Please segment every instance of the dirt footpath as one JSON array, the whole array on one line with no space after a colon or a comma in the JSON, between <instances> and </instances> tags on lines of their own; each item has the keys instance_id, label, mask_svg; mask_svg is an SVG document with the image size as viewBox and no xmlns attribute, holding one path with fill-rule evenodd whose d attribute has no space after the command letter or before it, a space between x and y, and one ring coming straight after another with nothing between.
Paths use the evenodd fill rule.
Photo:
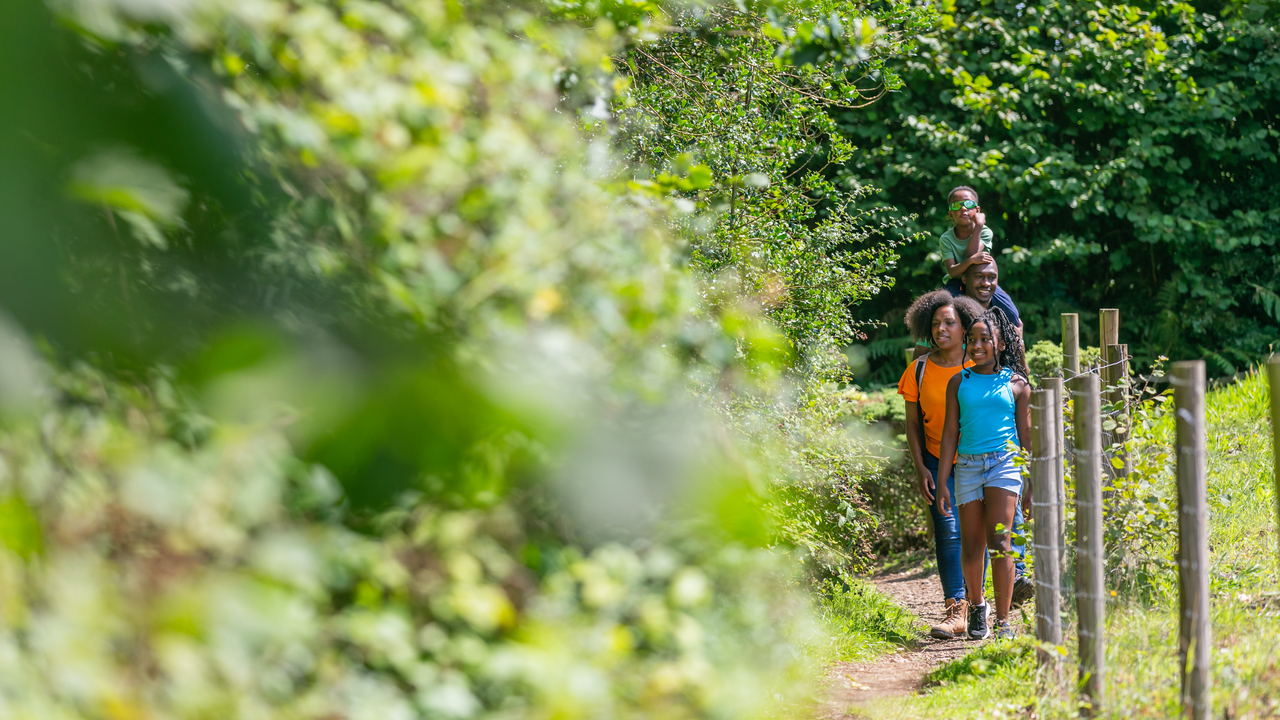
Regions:
<instances>
[{"instance_id":1,"label":"dirt footpath","mask_svg":"<svg viewBox=\"0 0 1280 720\"><path fill-rule=\"evenodd\" d=\"M937 666L961 656L976 647L976 643L963 640L936 640L928 636L926 629L913 645L869 663L839 662L830 667L824 682L823 700L819 705L817 719L828 720L866 717L859 711L869 700L914 692L920 688L927 673ZM940 621L943 615L942 590L936 573L927 572L917 567L896 573L877 575L871 579L879 589L922 620L926 626Z\"/></svg>"}]
</instances>

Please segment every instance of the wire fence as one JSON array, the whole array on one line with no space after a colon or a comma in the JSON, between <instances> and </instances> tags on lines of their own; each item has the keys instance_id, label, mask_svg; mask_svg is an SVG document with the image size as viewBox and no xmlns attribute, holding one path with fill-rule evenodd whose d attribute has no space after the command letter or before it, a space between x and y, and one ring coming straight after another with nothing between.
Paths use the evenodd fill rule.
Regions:
<instances>
[{"instance_id":1,"label":"wire fence","mask_svg":"<svg viewBox=\"0 0 1280 720\"><path fill-rule=\"evenodd\" d=\"M1107 570L1120 566L1107 547L1108 525L1124 522L1126 507L1116 488L1124 488L1132 468L1131 439L1136 404L1144 401L1149 385L1136 391L1130 380L1128 346L1114 342L1103 347L1102 360L1073 372L1064 368L1063 379L1043 382L1047 389L1032 392L1032 452L1028 462L1032 485L1032 532L1029 544L1035 570L1037 638L1046 644L1060 646L1073 630L1078 646L1078 671L1082 713L1092 715L1106 703L1105 610L1107 601L1116 594L1107 587L1120 579ZM1203 361L1175 363L1171 377L1176 402L1176 441L1171 449L1177 477L1178 570L1180 615L1179 650L1184 707L1191 718L1210 718L1208 665L1210 652L1208 574ZM1049 652L1041 645L1041 664L1052 671L1047 677L1061 679L1064 651ZM1078 347L1078 338L1067 338L1067 328L1075 333L1076 319L1063 316L1064 347ZM1118 333L1118 313L1111 311L1112 333ZM1276 459L1277 484L1280 489L1280 447ZM1274 410L1280 423L1280 405Z\"/></svg>"}]
</instances>

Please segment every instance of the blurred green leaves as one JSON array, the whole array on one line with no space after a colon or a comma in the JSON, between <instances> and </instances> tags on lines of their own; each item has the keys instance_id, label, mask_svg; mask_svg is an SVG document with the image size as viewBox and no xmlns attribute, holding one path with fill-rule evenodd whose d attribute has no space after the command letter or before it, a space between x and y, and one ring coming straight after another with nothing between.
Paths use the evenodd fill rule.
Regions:
<instances>
[{"instance_id":1,"label":"blurred green leaves","mask_svg":"<svg viewBox=\"0 0 1280 720\"><path fill-rule=\"evenodd\" d=\"M513 435L528 438L532 429L492 403L449 365L436 362L387 372L362 393L360 400L326 430L309 440L302 454L307 460L322 464L343 481L347 496L356 508L384 508L408 488L426 490L431 501L451 505L492 504L508 494L508 478L519 473L522 441L513 445L502 440ZM488 459L476 453L496 453Z\"/></svg>"},{"instance_id":2,"label":"blurred green leaves","mask_svg":"<svg viewBox=\"0 0 1280 720\"><path fill-rule=\"evenodd\" d=\"M0 109L0 209L12 220L0 241L1 303L47 351L48 394L38 423L17 419L0 432L0 674L0 703L20 714L225 717L763 717L804 696L811 615L793 580L801 561L818 556L817 572L840 572L864 546L869 525L856 485L878 462L845 426L843 405L814 380L837 372L821 351L847 331L846 314L822 314L873 291L892 254L876 247L864 271L835 249L848 235L847 217L828 223L817 199L835 191L808 172L797 185L787 170L806 150L790 140L780 161L748 168L697 154L646 169L602 133L628 80L612 72L619 49L674 33L655 4L561 6L581 24L501 5L433 2L59 3L60 18L22 2L0 31L0 87L16 100ZM734 262L710 263L696 246L723 218L727 194L744 200L724 247L746 240ZM789 264L841 287L805 296ZM821 118L820 104L768 125L784 133ZM752 63L777 68L765 45L750 48ZM774 244L789 254L747 260Z\"/></svg>"},{"instance_id":3,"label":"blurred green leaves","mask_svg":"<svg viewBox=\"0 0 1280 720\"><path fill-rule=\"evenodd\" d=\"M861 432L851 414L845 385L862 371L842 351L864 335L865 324L854 320L857 306L893 284L899 223L856 207L872 188L829 182L825 176L851 156L853 148L838 137L835 113L862 108L898 84L892 60L913 47L913 35L931 24L935 9L895 2L867 9L824 2L664 6L661 20L676 29L652 39L622 38L614 67L625 82L610 82L607 73L594 82L599 97L611 99L622 147L639 166L631 185L676 200L677 230L700 277L700 310L714 318L734 342L701 358L715 365L730 350L747 373L729 372L707 377L709 394L730 425L752 441L761 472L745 471L742 479L755 485L711 501L719 528L748 543L770 536L803 548L806 571L818 577L864 566L876 523L865 503L863 483L871 483L883 462L877 439Z\"/></svg>"},{"instance_id":4,"label":"blurred green leaves","mask_svg":"<svg viewBox=\"0 0 1280 720\"><path fill-rule=\"evenodd\" d=\"M37 518L20 495L11 495L0 499L0 542L9 550L26 561L42 551L43 543Z\"/></svg>"},{"instance_id":5,"label":"blurred green leaves","mask_svg":"<svg viewBox=\"0 0 1280 720\"><path fill-rule=\"evenodd\" d=\"M168 172L161 167L145 160L127 148L115 148L102 151L78 161L72 168L68 191L75 198L115 213L130 224L141 241L163 250L168 246L164 231L181 228L183 224L182 214L189 199L189 193L177 184Z\"/></svg>"}]
</instances>

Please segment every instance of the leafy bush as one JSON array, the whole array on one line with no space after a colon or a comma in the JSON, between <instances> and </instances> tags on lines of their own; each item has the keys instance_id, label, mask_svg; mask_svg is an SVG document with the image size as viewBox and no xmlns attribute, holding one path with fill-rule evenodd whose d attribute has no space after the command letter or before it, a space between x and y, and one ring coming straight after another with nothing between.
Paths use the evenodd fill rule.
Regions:
<instances>
[{"instance_id":1,"label":"leafy bush","mask_svg":"<svg viewBox=\"0 0 1280 720\"><path fill-rule=\"evenodd\" d=\"M856 391L847 389L851 373L842 348L865 335L850 309L893 284L897 223L880 212L855 210L853 200L869 190L830 183L822 169L846 161L853 149L839 142L831 111L868 102L873 94L899 86L886 60L914 48L913 31L933 21L934 9L897 2L877 7L874 17L858 17L859 8L824 1L754 5L653 4L645 12L611 17L629 31L612 64L618 74L581 83L612 102L619 145L639 170L632 186L677 203L675 231L688 243L690 262L701 278L703 306L725 312L725 304L749 303L778 327L792 360L785 377L796 387L794 404L747 399L718 406L758 444L769 445L781 430L779 453L793 471L772 481L770 505L779 519L779 536L804 548L818 576L865 568L870 562L869 542L878 526L866 509L865 487L876 483L885 459L880 440L849 432ZM589 3L567 3L560 9L579 22L597 22ZM650 35L657 24L681 30Z\"/></svg>"},{"instance_id":2,"label":"leafy bush","mask_svg":"<svg viewBox=\"0 0 1280 720\"><path fill-rule=\"evenodd\" d=\"M1063 377L1064 362L1062 349L1058 344L1048 340L1042 340L1029 347L1026 353L1026 359L1033 383L1038 384L1037 380L1041 377ZM1080 349L1080 355L1078 361L1080 368L1098 367L1101 363L1101 353L1097 347L1086 347Z\"/></svg>"},{"instance_id":3,"label":"leafy bush","mask_svg":"<svg viewBox=\"0 0 1280 720\"><path fill-rule=\"evenodd\" d=\"M932 22L933 9L901 3L886 4L870 17L857 17L858 8L824 0L807 4L781 3L764 14L764 7L702 4L666 7L665 23L686 29L648 42L628 42L617 65L627 84L615 99L622 146L634 160L658 174L639 180L640 185L680 196L691 218L680 227L688 235L693 263L716 285L729 284L758 302L821 382L844 380L847 371L839 351L862 334L849 309L892 285L897 237L882 239L900 225L879 211L854 210L854 200L869 191L827 181L822 170L847 161L853 149L839 139L831 114L834 110L869 103L871 95L900 87L886 60L914 49L913 31Z\"/></svg>"},{"instance_id":4,"label":"leafy bush","mask_svg":"<svg viewBox=\"0 0 1280 720\"><path fill-rule=\"evenodd\" d=\"M1130 408L1127 417L1119 407L1115 422L1120 427L1131 427L1131 437L1125 445L1133 467L1127 476L1120 475L1104 483L1104 490L1110 497L1106 511L1104 543L1106 549L1107 585L1119 594L1151 603L1170 601L1174 596L1175 550L1178 522L1176 506L1176 457L1169 433L1172 404L1171 391L1157 393L1146 387ZM1121 447L1117 445L1111 449L1112 458Z\"/></svg>"},{"instance_id":5,"label":"leafy bush","mask_svg":"<svg viewBox=\"0 0 1280 720\"><path fill-rule=\"evenodd\" d=\"M415 501L377 515L372 536L345 528L342 488L325 469L290 456L288 439L274 423L220 424L203 444L191 449L165 436L185 408L160 408L86 367L62 377L41 425L9 430L3 440L5 519L0 531L5 621L0 637L9 679L0 697L11 716L76 715L86 710L131 714L393 717L511 717L676 715L723 717L749 716L800 681L792 644L810 633L805 605L786 585L785 554L727 544L656 545L641 551L609 543L587 552L539 543L515 501L482 509L449 510Z\"/></svg>"}]
</instances>

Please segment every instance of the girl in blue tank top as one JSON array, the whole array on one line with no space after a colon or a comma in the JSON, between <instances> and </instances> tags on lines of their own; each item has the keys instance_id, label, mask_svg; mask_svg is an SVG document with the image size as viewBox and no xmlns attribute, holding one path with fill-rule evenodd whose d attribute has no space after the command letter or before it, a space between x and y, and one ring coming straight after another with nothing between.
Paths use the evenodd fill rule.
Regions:
<instances>
[{"instance_id":1,"label":"girl in blue tank top","mask_svg":"<svg viewBox=\"0 0 1280 720\"><path fill-rule=\"evenodd\" d=\"M969 604L968 634L973 640L988 637L988 605L982 596L986 551L991 550L992 579L995 591L996 636L1010 639L1016 634L1008 621L1014 576L1010 531L1020 496L1029 518L1029 490L1024 494L1021 470L1014 463L1018 447L1029 448L1030 435L1029 399L1030 391L1021 339L1003 311L993 308L973 322L966 337L966 353L974 366L953 376L948 385L945 419L942 437L936 497L938 512L950 516L953 502L946 481L954 473L954 504L959 512L961 539L961 563Z\"/></svg>"}]
</instances>

